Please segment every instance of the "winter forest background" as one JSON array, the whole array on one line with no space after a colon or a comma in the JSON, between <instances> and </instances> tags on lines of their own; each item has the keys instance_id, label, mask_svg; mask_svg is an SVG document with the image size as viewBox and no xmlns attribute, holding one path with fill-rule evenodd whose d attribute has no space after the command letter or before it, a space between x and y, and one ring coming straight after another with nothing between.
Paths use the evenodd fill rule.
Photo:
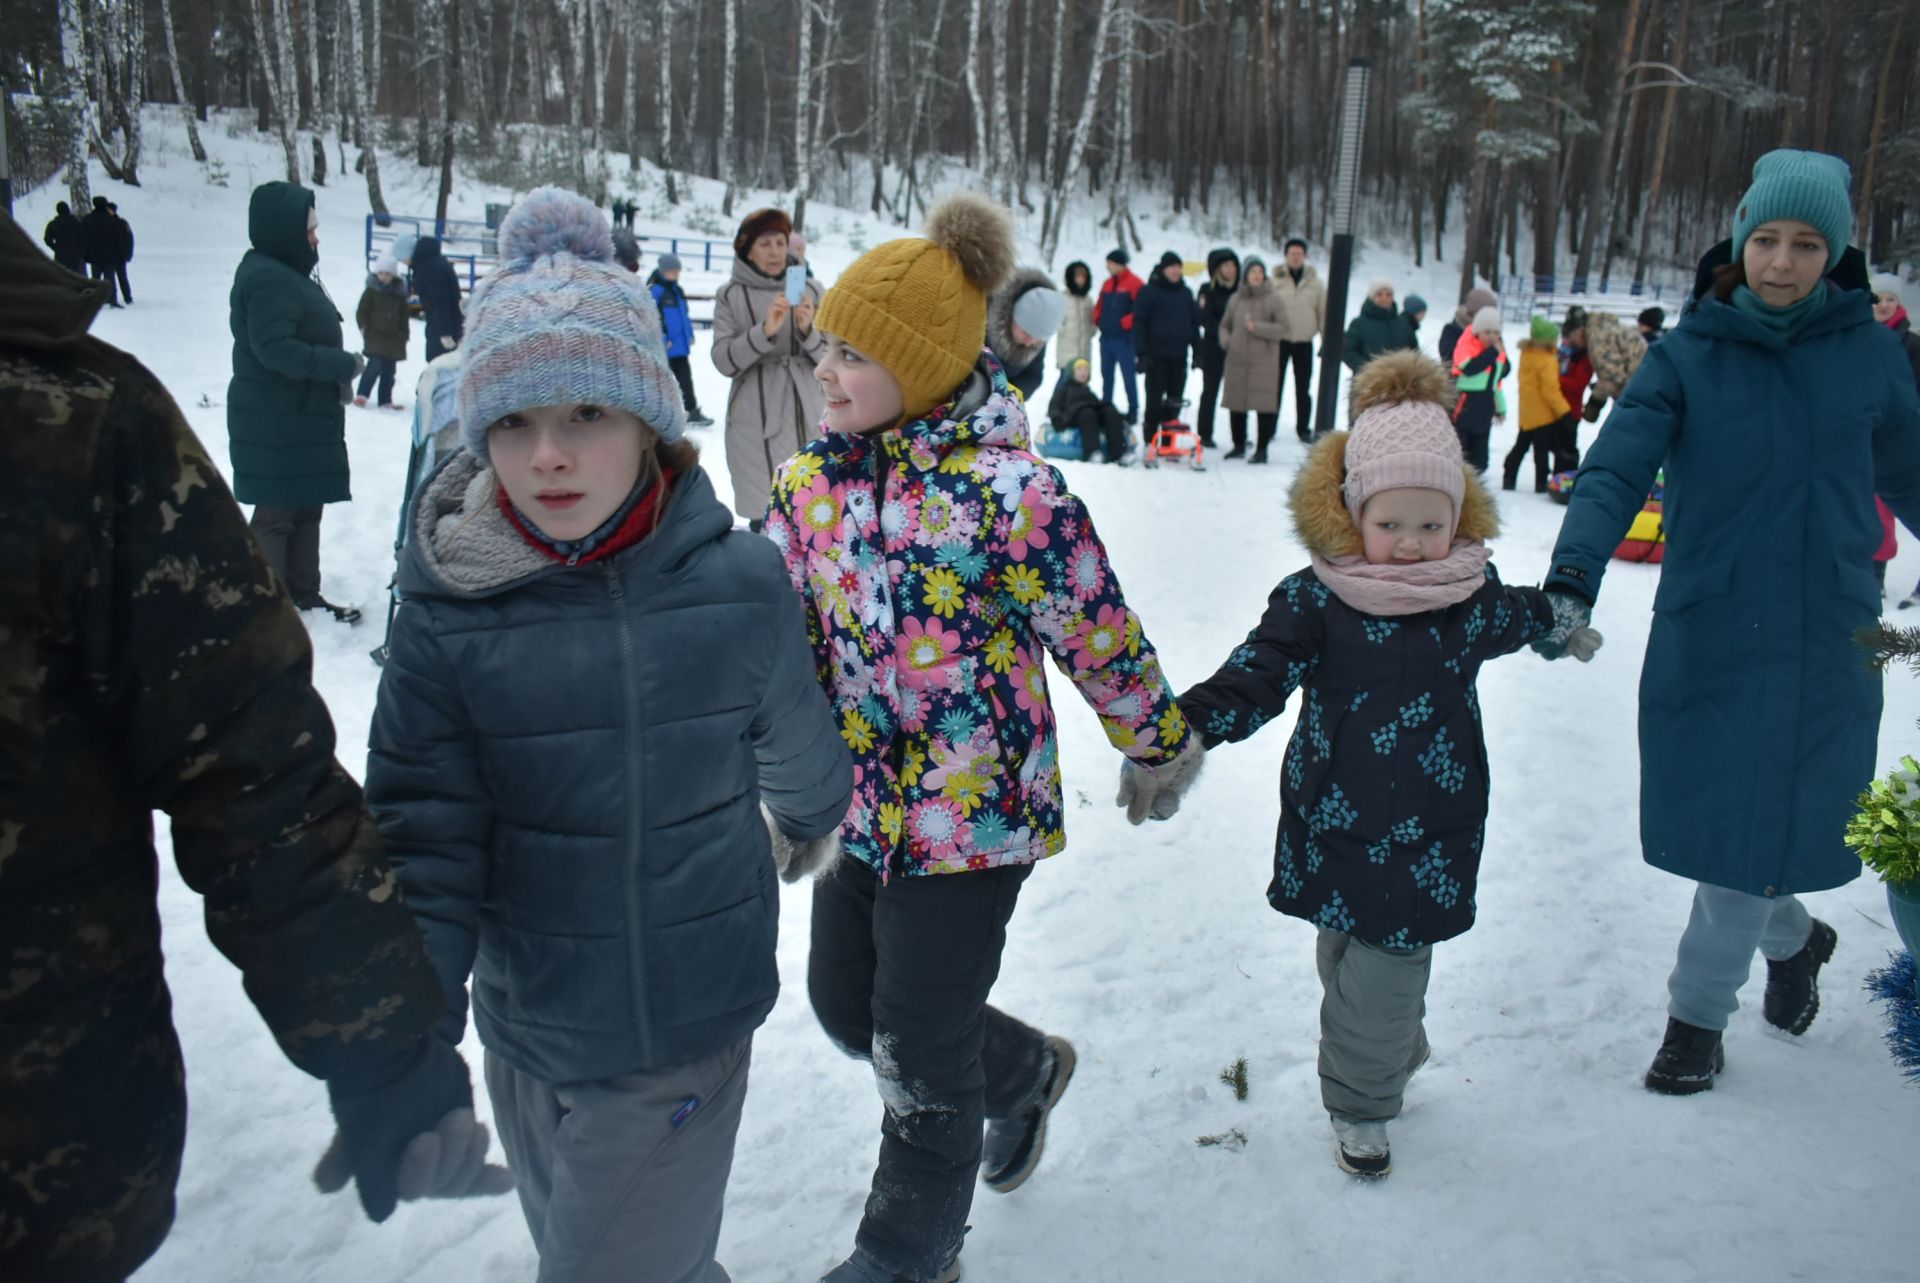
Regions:
<instances>
[{"instance_id":1,"label":"winter forest background","mask_svg":"<svg viewBox=\"0 0 1920 1283\"><path fill-rule=\"evenodd\" d=\"M682 200L678 174L726 182L729 218L735 185L780 190L802 226L810 198L915 223L958 163L978 172L1000 198L1039 215L1041 256L1056 258L1066 197L1076 184L1102 200L1115 234L1140 248L1131 213L1136 193L1152 188L1218 236L1327 238L1340 102L1349 59L1371 63L1359 232L1409 247L1417 262L1462 242L1461 282L1520 272L1637 279L1684 269L1724 232L1753 156L1777 144L1836 151L1855 167L1858 240L1877 264L1920 260L1920 5L1892 0L19 0L0 19L15 177L26 189L66 166L76 203L87 197L84 153L127 183L139 181L139 102L181 104L191 123L206 123L209 108L244 108L283 145L288 178L315 184L365 183L371 209L386 209L369 132L440 174L440 216L446 215L457 155L464 171L515 190L552 180L603 195L617 172L651 161L666 203Z\"/></svg>"}]
</instances>

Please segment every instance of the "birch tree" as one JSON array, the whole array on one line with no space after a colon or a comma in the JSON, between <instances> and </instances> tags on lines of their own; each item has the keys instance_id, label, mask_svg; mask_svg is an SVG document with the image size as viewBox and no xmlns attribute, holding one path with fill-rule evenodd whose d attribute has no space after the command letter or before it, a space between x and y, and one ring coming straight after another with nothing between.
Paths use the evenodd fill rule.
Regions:
<instances>
[{"instance_id":1,"label":"birch tree","mask_svg":"<svg viewBox=\"0 0 1920 1283\"><path fill-rule=\"evenodd\" d=\"M285 11L285 0L249 0L249 16L252 22L271 112L285 155L288 182L303 186L300 159L295 137L285 72L292 72L290 42L283 47L278 36L285 29L276 21Z\"/></svg>"},{"instance_id":2,"label":"birch tree","mask_svg":"<svg viewBox=\"0 0 1920 1283\"><path fill-rule=\"evenodd\" d=\"M1009 0L990 0L989 28L992 39L990 97L992 114L990 124L994 166L999 182L999 199L1003 205L1012 206L1012 168L1016 162L1013 136L1009 119L1008 94L1009 61L1007 36Z\"/></svg>"},{"instance_id":3,"label":"birch tree","mask_svg":"<svg viewBox=\"0 0 1920 1283\"><path fill-rule=\"evenodd\" d=\"M786 202L794 227L802 227L806 195L812 186L812 156L809 137L812 119L809 100L811 86L812 32L813 7L809 0L798 0L798 22L792 107L793 123L792 161L793 185Z\"/></svg>"},{"instance_id":4,"label":"birch tree","mask_svg":"<svg viewBox=\"0 0 1920 1283\"><path fill-rule=\"evenodd\" d=\"M369 93L363 70L362 45L362 0L342 0L346 7L349 29L348 77L357 134L363 138L362 164L367 182L369 205L373 213L384 221L388 211L381 187L376 131L370 125L367 116Z\"/></svg>"},{"instance_id":5,"label":"birch tree","mask_svg":"<svg viewBox=\"0 0 1920 1283\"><path fill-rule=\"evenodd\" d=\"M972 110L973 134L974 143L972 160L989 186L994 177L994 158L988 130L989 103L981 90L978 73L982 30L983 0L970 0L964 72L964 79Z\"/></svg>"},{"instance_id":6,"label":"birch tree","mask_svg":"<svg viewBox=\"0 0 1920 1283\"><path fill-rule=\"evenodd\" d=\"M869 154L871 178L870 212L877 215L881 211L885 194L885 169L891 157L891 104L893 92L890 58L889 0L874 0L871 64Z\"/></svg>"},{"instance_id":7,"label":"birch tree","mask_svg":"<svg viewBox=\"0 0 1920 1283\"><path fill-rule=\"evenodd\" d=\"M1041 255L1050 265L1056 255L1066 215L1068 191L1083 162L1099 93L1108 42L1116 7L1116 0L1101 0L1089 62L1088 79L1079 117L1068 140L1065 163L1056 172L1044 199ZM1049 122L1050 130L1059 126L1057 117Z\"/></svg>"},{"instance_id":8,"label":"birch tree","mask_svg":"<svg viewBox=\"0 0 1920 1283\"><path fill-rule=\"evenodd\" d=\"M721 178L725 185L722 207L723 216L732 217L736 196L736 75L737 53L737 6L740 0L721 0L724 12L723 41L723 101L720 146L719 150Z\"/></svg>"},{"instance_id":9,"label":"birch tree","mask_svg":"<svg viewBox=\"0 0 1920 1283\"><path fill-rule=\"evenodd\" d=\"M667 199L670 204L679 204L679 196L674 172L672 78L672 6L668 0L655 0L656 28L656 43L658 50L658 75L657 112L659 120L659 164L664 176Z\"/></svg>"},{"instance_id":10,"label":"birch tree","mask_svg":"<svg viewBox=\"0 0 1920 1283\"><path fill-rule=\"evenodd\" d=\"M58 0L58 10L65 134L65 165L69 202L76 213L83 213L92 204L87 162L87 141L91 108L87 93L84 63L84 33L80 0Z\"/></svg>"},{"instance_id":11,"label":"birch tree","mask_svg":"<svg viewBox=\"0 0 1920 1283\"><path fill-rule=\"evenodd\" d=\"M1112 177L1109 184L1110 200L1109 217L1103 225L1111 224L1122 243L1130 241L1136 251L1142 247L1132 216L1130 204L1134 168L1133 161L1135 36L1138 16L1132 0L1125 0L1120 16L1120 43L1112 143L1113 157Z\"/></svg>"},{"instance_id":12,"label":"birch tree","mask_svg":"<svg viewBox=\"0 0 1920 1283\"><path fill-rule=\"evenodd\" d=\"M196 162L206 163L207 154L198 133L196 116L180 68L172 9L172 0L160 0L163 29L169 71L180 106L191 151Z\"/></svg>"}]
</instances>

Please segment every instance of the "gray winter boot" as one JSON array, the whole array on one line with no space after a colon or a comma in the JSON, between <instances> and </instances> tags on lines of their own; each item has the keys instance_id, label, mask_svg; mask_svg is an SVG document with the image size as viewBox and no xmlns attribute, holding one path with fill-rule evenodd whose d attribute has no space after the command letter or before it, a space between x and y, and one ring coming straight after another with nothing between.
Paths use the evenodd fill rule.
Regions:
<instances>
[{"instance_id":1,"label":"gray winter boot","mask_svg":"<svg viewBox=\"0 0 1920 1283\"><path fill-rule=\"evenodd\" d=\"M1336 1163L1343 1170L1355 1176L1366 1178L1379 1178L1387 1176L1391 1169L1390 1152L1385 1121L1352 1120L1337 1116L1330 1116L1336 1140Z\"/></svg>"},{"instance_id":2,"label":"gray winter boot","mask_svg":"<svg viewBox=\"0 0 1920 1283\"><path fill-rule=\"evenodd\" d=\"M1075 1069L1077 1058L1073 1046L1064 1039L1049 1035L1040 1078L1028 1102L1005 1119L990 1123L984 1143L981 1166L982 1179L995 1193L1010 1193L1030 1177L1042 1157L1048 1115L1063 1095Z\"/></svg>"},{"instance_id":3,"label":"gray winter boot","mask_svg":"<svg viewBox=\"0 0 1920 1283\"><path fill-rule=\"evenodd\" d=\"M856 1248L853 1255L822 1278L819 1283L957 1283L961 1278L960 1260L958 1254L931 1280L921 1280L894 1273L878 1263L863 1250Z\"/></svg>"}]
</instances>

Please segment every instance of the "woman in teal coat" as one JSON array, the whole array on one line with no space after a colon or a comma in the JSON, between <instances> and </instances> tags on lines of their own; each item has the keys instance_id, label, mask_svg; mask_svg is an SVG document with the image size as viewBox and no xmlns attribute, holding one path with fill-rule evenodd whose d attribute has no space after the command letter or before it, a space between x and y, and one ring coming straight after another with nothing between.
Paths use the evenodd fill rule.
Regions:
<instances>
[{"instance_id":1,"label":"woman in teal coat","mask_svg":"<svg viewBox=\"0 0 1920 1283\"><path fill-rule=\"evenodd\" d=\"M318 258L313 192L287 182L265 182L252 193L249 212L250 250L241 258L230 293L233 373L226 403L235 498L255 506L250 523L274 571L301 609L320 608L351 624L360 612L327 602L320 594L319 527L324 504L350 500L348 457L344 437L344 407L363 362L343 349L341 315L312 273Z\"/></svg>"},{"instance_id":2,"label":"woman in teal coat","mask_svg":"<svg viewBox=\"0 0 1920 1283\"><path fill-rule=\"evenodd\" d=\"M1734 219L1734 261L1670 336L1651 349L1582 468L1546 584L1558 611L1582 617L1596 596L1607 563L1664 464L1667 549L1640 686L1641 838L1648 863L1699 883L1670 983L1670 1022L1646 1086L1673 1095L1706 1090L1725 1062L1720 1040L1757 947L1768 960L1765 1018L1794 1035L1805 1031L1819 1008L1815 975L1833 951L1837 933L1808 914L1795 895L1845 885L1862 867L1841 839L1856 798L1873 774L1883 690L1851 636L1878 616L1880 601L1871 561L1881 538L1875 491L1908 523L1920 518L1920 403L1895 337L1873 321L1868 297L1825 280L1844 252L1852 219L1845 162L1817 153L1779 150L1762 157Z\"/></svg>"}]
</instances>

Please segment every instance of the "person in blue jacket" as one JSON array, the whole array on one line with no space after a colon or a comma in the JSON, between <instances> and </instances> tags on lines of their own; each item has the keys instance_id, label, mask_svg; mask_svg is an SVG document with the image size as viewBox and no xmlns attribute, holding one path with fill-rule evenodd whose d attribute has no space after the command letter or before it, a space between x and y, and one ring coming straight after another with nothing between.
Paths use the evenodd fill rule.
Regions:
<instances>
[{"instance_id":1,"label":"person in blue jacket","mask_svg":"<svg viewBox=\"0 0 1920 1283\"><path fill-rule=\"evenodd\" d=\"M837 831L852 794L852 761L816 676L801 605L773 546L734 529L690 441L652 303L641 280L617 265L605 216L583 197L548 186L527 195L500 226L501 262L476 295L457 388L461 447L446 457L413 497L414 533L402 552L400 605L371 728L366 789L408 907L420 928L449 1011L435 1035L456 1046L464 1033L469 987L494 1115L545 1280L726 1280L714 1258L755 1033L776 1001L779 881L839 857Z\"/></svg>"},{"instance_id":2,"label":"person in blue jacket","mask_svg":"<svg viewBox=\"0 0 1920 1283\"><path fill-rule=\"evenodd\" d=\"M1906 522L1920 521L1920 397L1894 334L1874 323L1868 295L1832 284L1853 224L1847 164L1831 155L1782 149L1762 156L1733 218L1733 256L1714 286L1647 355L1588 455L1558 539L1546 589L1584 619L1611 556L1664 465L1667 549L1640 686L1641 840L1648 863L1698 883L1669 984L1669 1024L1645 1085L1661 1093L1706 1091L1724 1065L1722 1036L1757 948L1768 962L1764 1018L1791 1034L1803 1034L1818 1012L1817 972L1835 951L1835 929L1811 917L1796 896L1849 883L1862 869L1842 834L1874 767L1883 688L1852 636L1879 615L1880 596L1870 564L1882 537L1875 492Z\"/></svg>"},{"instance_id":3,"label":"person in blue jacket","mask_svg":"<svg viewBox=\"0 0 1920 1283\"><path fill-rule=\"evenodd\" d=\"M663 252L647 283L661 317L669 366L678 385L689 424L700 427L711 426L713 421L700 410L692 378L689 358L693 341L693 326L686 295L679 282L682 266L677 254Z\"/></svg>"},{"instance_id":4,"label":"person in blue jacket","mask_svg":"<svg viewBox=\"0 0 1920 1283\"><path fill-rule=\"evenodd\" d=\"M422 236L415 241L409 259L413 292L420 302L426 325L426 356L429 361L457 347L463 335L464 318L460 288L453 266L444 257L439 239L433 236Z\"/></svg>"}]
</instances>

